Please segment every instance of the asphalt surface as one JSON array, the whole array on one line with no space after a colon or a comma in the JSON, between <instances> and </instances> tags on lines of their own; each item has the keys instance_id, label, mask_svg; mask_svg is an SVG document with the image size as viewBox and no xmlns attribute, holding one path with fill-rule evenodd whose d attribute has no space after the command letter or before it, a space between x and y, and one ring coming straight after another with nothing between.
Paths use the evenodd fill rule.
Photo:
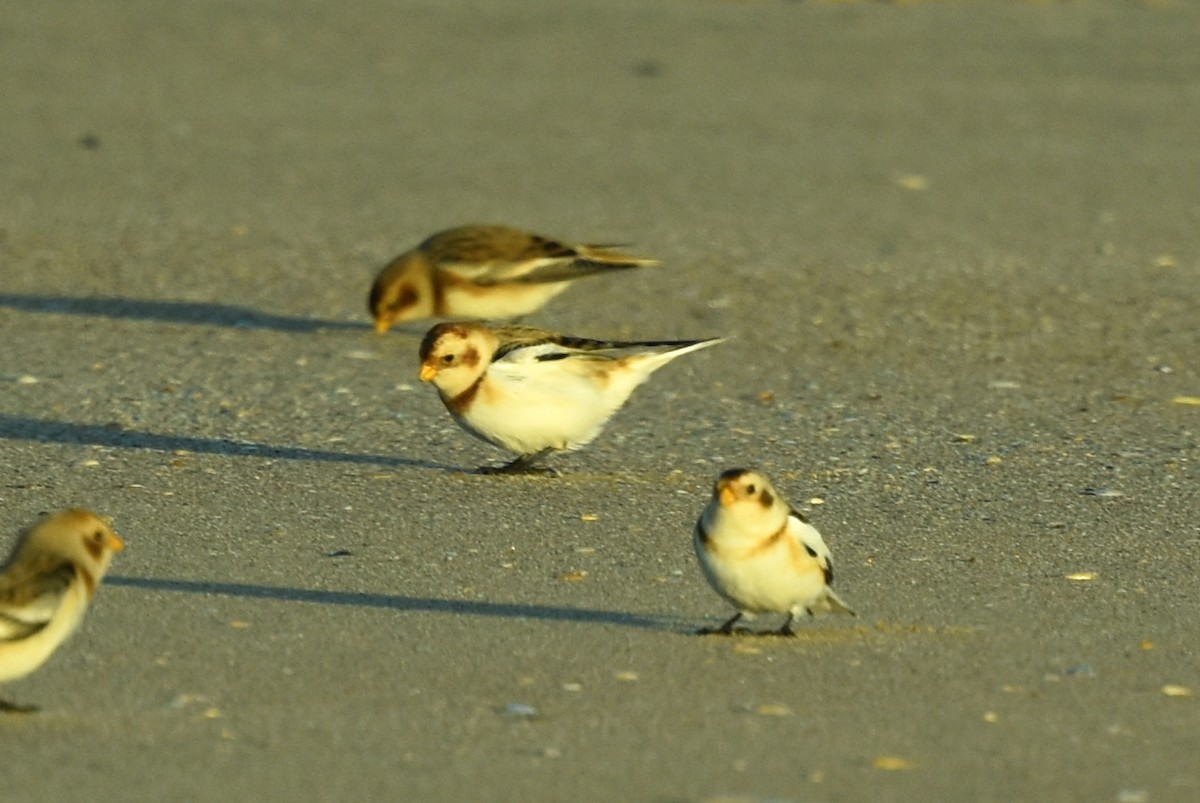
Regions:
<instances>
[{"instance_id":1,"label":"asphalt surface","mask_svg":"<svg viewBox=\"0 0 1200 803\"><path fill-rule=\"evenodd\" d=\"M977 3L527 2L228 5L201 3L7 3L0 20L0 492L5 539L43 511L81 504L111 516L126 542L79 633L38 673L0 689L3 699L42 706L37 714L0 716L5 801L123 800L1184 801L1200 800L1200 496L1200 184L1200 10L1185 2ZM471 221L505 223L568 239L627 243L665 265L579 284L529 321L579 335L657 339L729 335L730 342L680 359L654 376L589 449L555 459L559 480L478 476L464 471L506 456L460 431L415 373L419 325L375 336L364 305L377 268L436 229ZM689 535L719 470L760 466L824 534L834 553L838 591L860 616L803 622L797 639L695 637L732 613L701 579Z\"/></svg>"}]
</instances>

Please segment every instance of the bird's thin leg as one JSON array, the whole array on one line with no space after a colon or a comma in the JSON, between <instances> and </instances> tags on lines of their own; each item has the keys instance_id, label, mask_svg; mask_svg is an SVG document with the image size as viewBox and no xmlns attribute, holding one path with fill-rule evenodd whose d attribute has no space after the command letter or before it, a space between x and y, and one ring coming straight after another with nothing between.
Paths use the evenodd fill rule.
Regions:
<instances>
[{"instance_id":1,"label":"bird's thin leg","mask_svg":"<svg viewBox=\"0 0 1200 803\"><path fill-rule=\"evenodd\" d=\"M559 472L551 467L536 465L539 460L553 451L551 447L532 454L519 456L509 463L501 466L487 466L479 468L476 473L489 475L494 474L532 474L555 477L559 476Z\"/></svg>"},{"instance_id":2,"label":"bird's thin leg","mask_svg":"<svg viewBox=\"0 0 1200 803\"><path fill-rule=\"evenodd\" d=\"M794 614L790 611L783 625L774 633L779 636L792 637L796 635L791 626L794 620Z\"/></svg>"},{"instance_id":3,"label":"bird's thin leg","mask_svg":"<svg viewBox=\"0 0 1200 803\"><path fill-rule=\"evenodd\" d=\"M714 634L725 635L732 635L734 625L742 618L743 614L740 610L718 628L702 628L696 631L698 635L710 635Z\"/></svg>"}]
</instances>

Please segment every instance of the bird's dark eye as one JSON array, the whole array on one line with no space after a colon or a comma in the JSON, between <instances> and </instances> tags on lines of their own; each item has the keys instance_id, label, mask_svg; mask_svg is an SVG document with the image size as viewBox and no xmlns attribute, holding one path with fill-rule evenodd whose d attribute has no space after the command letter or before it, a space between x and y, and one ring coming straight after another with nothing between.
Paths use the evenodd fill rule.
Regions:
<instances>
[{"instance_id":1,"label":"bird's dark eye","mask_svg":"<svg viewBox=\"0 0 1200 803\"><path fill-rule=\"evenodd\" d=\"M758 491L755 484L749 484L746 488L748 494L753 495Z\"/></svg>"},{"instance_id":2,"label":"bird's dark eye","mask_svg":"<svg viewBox=\"0 0 1200 803\"><path fill-rule=\"evenodd\" d=\"M446 354L440 359L444 365L449 365L453 364L455 358L453 354Z\"/></svg>"},{"instance_id":3,"label":"bird's dark eye","mask_svg":"<svg viewBox=\"0 0 1200 803\"><path fill-rule=\"evenodd\" d=\"M102 543L104 540L104 533L102 530L98 530L93 534L92 539L97 543Z\"/></svg>"}]
</instances>

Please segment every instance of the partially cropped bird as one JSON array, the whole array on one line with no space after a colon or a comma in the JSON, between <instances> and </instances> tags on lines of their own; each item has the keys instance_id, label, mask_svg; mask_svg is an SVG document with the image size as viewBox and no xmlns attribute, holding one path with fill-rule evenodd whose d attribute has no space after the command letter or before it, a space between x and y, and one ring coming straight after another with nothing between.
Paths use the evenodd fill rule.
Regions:
<instances>
[{"instance_id":1,"label":"partially cropped bird","mask_svg":"<svg viewBox=\"0 0 1200 803\"><path fill-rule=\"evenodd\" d=\"M528 327L494 327L472 322L447 322L432 327L420 343L420 379L434 383L447 410L465 430L488 442L518 454L517 460L497 469L480 469L482 473L515 472L553 473L537 466L537 460L555 450L575 450L591 442L637 387L655 371L677 357L721 342L723 338L682 341L618 342L585 339Z\"/></svg>"},{"instance_id":2,"label":"partially cropped bird","mask_svg":"<svg viewBox=\"0 0 1200 803\"><path fill-rule=\"evenodd\" d=\"M40 667L79 625L90 602L113 557L125 545L105 519L88 510L69 509L43 518L20 533L14 548L0 571L0 683L25 676ZM12 710L34 710L9 703L0 703L0 707Z\"/></svg>"},{"instance_id":3,"label":"partially cropped bird","mask_svg":"<svg viewBox=\"0 0 1200 803\"><path fill-rule=\"evenodd\" d=\"M413 249L398 256L377 275L369 294L369 307L378 333L385 333L394 323L425 318L512 319L535 311L579 278L626 269L659 264L658 260L619 253L616 246L571 244L516 229L493 225L469 225L444 230L429 237Z\"/></svg>"},{"instance_id":4,"label":"partially cropped bird","mask_svg":"<svg viewBox=\"0 0 1200 803\"><path fill-rule=\"evenodd\" d=\"M744 616L766 613L783 613L788 616L776 634L794 636L791 625L798 615L821 613L855 614L832 589L833 574L831 553L818 531L780 496L766 476L758 471L740 468L722 472L716 479L711 497L694 528L693 544L701 569L712 588L738 610L736 614L717 629L701 629L701 633L733 634L734 625Z\"/></svg>"}]
</instances>

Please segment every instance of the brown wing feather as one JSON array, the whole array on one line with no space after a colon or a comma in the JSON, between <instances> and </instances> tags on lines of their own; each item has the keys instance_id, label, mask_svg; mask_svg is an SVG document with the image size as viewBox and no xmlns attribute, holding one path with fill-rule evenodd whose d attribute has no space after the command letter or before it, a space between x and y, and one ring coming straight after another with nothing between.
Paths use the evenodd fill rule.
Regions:
<instances>
[{"instance_id":1,"label":"brown wing feather","mask_svg":"<svg viewBox=\"0 0 1200 803\"><path fill-rule=\"evenodd\" d=\"M433 263L462 263L521 262L535 259L556 258L568 259L579 256L579 252L574 248L553 240L519 230L498 226L464 226L443 231L433 235L423 242L420 247Z\"/></svg>"},{"instance_id":2,"label":"brown wing feather","mask_svg":"<svg viewBox=\"0 0 1200 803\"><path fill-rule=\"evenodd\" d=\"M613 348L613 344L609 342L559 334L534 327L522 326L498 326L492 327L499 340L499 346L493 358L494 361L517 349L550 343L566 348L587 351L598 351Z\"/></svg>"},{"instance_id":3,"label":"brown wing feather","mask_svg":"<svg viewBox=\"0 0 1200 803\"><path fill-rule=\"evenodd\" d=\"M449 229L431 236L419 246L431 263L472 283L483 286L511 283L550 283L573 280L593 274L657 264L658 260L629 256L609 249L617 246L576 246L536 234L500 226L474 225Z\"/></svg>"},{"instance_id":4,"label":"brown wing feather","mask_svg":"<svg viewBox=\"0 0 1200 803\"><path fill-rule=\"evenodd\" d=\"M0 640L10 640L26 636L39 629L47 623L61 604L71 583L76 577L76 568L69 560L53 555L26 556L0 575Z\"/></svg>"},{"instance_id":5,"label":"brown wing feather","mask_svg":"<svg viewBox=\"0 0 1200 803\"><path fill-rule=\"evenodd\" d=\"M620 341L592 339L560 334L534 327L509 325L491 327L499 339L500 343L494 356L493 361L519 348L529 347L549 343L584 352L598 352L619 351L627 349L683 348L701 342L697 340L667 341ZM597 353L597 357L605 356Z\"/></svg>"}]
</instances>

